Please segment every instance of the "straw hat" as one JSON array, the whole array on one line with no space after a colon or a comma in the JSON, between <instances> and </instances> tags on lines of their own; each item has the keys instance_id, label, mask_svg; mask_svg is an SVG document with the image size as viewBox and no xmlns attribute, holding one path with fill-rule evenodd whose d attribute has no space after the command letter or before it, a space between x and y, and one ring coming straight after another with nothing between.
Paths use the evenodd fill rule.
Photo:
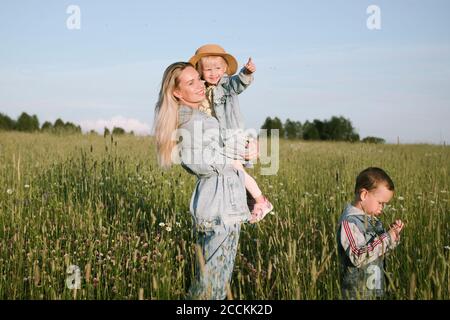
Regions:
<instances>
[{"instance_id":1,"label":"straw hat","mask_svg":"<svg viewBox=\"0 0 450 320\"><path fill-rule=\"evenodd\" d=\"M197 49L195 55L188 60L192 65L196 66L198 62L202 57L209 56L219 56L223 57L226 61L228 65L227 71L225 72L229 75L233 75L236 72L238 64L236 59L231 55L225 52L225 51L221 46L214 44L207 44Z\"/></svg>"}]
</instances>

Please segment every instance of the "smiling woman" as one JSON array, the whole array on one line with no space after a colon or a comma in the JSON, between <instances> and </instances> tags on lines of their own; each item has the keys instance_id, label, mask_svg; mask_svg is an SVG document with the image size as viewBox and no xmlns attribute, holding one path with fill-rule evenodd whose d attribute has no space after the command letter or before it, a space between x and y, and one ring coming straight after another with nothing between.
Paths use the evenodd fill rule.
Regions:
<instances>
[{"instance_id":1,"label":"smiling woman","mask_svg":"<svg viewBox=\"0 0 450 320\"><path fill-rule=\"evenodd\" d=\"M177 86L173 93L174 96L179 99L179 102L193 108L198 108L200 103L205 99L205 88L204 81L200 79L199 73L192 67L186 69L183 73L179 75Z\"/></svg>"},{"instance_id":2,"label":"smiling woman","mask_svg":"<svg viewBox=\"0 0 450 320\"><path fill-rule=\"evenodd\" d=\"M197 256L196 275L188 294L189 299L224 299L230 295L229 286L234 266L240 231L241 223L249 220L250 214L247 203L243 171L234 167L232 163L224 158L226 152L219 133L219 124L216 118L200 111L199 107L205 98L205 86L198 73L191 64L183 62L171 64L165 71L159 96L155 111L155 132L159 164L168 168L173 162L172 154L180 154L182 167L189 173L198 177L191 200L190 208L197 237L196 252ZM181 138L178 146L173 139L176 128ZM196 134L197 128L201 128L201 134Z\"/></svg>"}]
</instances>

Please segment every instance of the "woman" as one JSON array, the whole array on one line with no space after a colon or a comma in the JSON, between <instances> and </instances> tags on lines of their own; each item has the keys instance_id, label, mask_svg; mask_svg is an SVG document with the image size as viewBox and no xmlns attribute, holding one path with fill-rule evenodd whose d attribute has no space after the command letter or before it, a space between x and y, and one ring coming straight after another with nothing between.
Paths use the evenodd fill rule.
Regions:
<instances>
[{"instance_id":1,"label":"woman","mask_svg":"<svg viewBox=\"0 0 450 320\"><path fill-rule=\"evenodd\" d=\"M249 220L250 214L247 204L243 172L232 165L232 159L226 157L225 149L219 133L219 125L217 119L199 110L201 103L205 98L205 86L198 73L190 63L178 62L169 66L164 73L159 98L155 110L155 121L154 125L159 165L167 167L181 159L181 164L188 172L197 176L197 182L191 199L190 210L193 217L195 230L197 234L197 251L196 278L189 290L188 297L199 299L226 299L228 288L231 279L238 242L241 223ZM256 154L249 154L246 158L254 158ZM177 132L178 142L174 137Z\"/></svg>"}]
</instances>

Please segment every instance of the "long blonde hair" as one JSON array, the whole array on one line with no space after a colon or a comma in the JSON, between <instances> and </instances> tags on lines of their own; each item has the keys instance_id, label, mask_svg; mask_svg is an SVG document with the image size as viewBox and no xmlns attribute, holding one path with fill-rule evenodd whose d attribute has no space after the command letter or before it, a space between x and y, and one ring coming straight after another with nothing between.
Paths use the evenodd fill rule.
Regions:
<instances>
[{"instance_id":1,"label":"long blonde hair","mask_svg":"<svg viewBox=\"0 0 450 320\"><path fill-rule=\"evenodd\" d=\"M178 126L178 110L179 104L177 98L173 96L173 92L178 86L178 78L183 70L188 67L193 67L190 63L184 62L177 62L168 66L164 73L158 100L155 107L153 130L155 134L158 162L161 167L169 167L172 163L172 151L176 144L172 136Z\"/></svg>"}]
</instances>

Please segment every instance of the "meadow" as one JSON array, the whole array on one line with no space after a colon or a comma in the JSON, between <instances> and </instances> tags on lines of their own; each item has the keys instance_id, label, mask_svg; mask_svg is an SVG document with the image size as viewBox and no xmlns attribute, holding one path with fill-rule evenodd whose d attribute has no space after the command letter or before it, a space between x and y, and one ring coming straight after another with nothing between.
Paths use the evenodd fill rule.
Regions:
<instances>
[{"instance_id":1,"label":"meadow","mask_svg":"<svg viewBox=\"0 0 450 320\"><path fill-rule=\"evenodd\" d=\"M0 132L0 299L181 299L187 291L194 272L194 237L188 205L196 179L177 165L165 171L157 166L152 137L80 135L64 136L7 132ZM278 174L269 176L260 175L260 164L249 170L276 209L257 225L243 225L230 294L236 299L339 299L339 270L336 241L337 220L346 203L352 201L355 176L367 166L383 167L395 181L396 193L381 219L387 226L397 218L407 221L400 246L386 258L389 286L387 299L450 299L450 147L434 145L377 145L373 144L290 141L282 140L280 144L280 161ZM80 278L79 289L71 289L67 280L73 276L66 272L71 265L78 265Z\"/></svg>"}]
</instances>

